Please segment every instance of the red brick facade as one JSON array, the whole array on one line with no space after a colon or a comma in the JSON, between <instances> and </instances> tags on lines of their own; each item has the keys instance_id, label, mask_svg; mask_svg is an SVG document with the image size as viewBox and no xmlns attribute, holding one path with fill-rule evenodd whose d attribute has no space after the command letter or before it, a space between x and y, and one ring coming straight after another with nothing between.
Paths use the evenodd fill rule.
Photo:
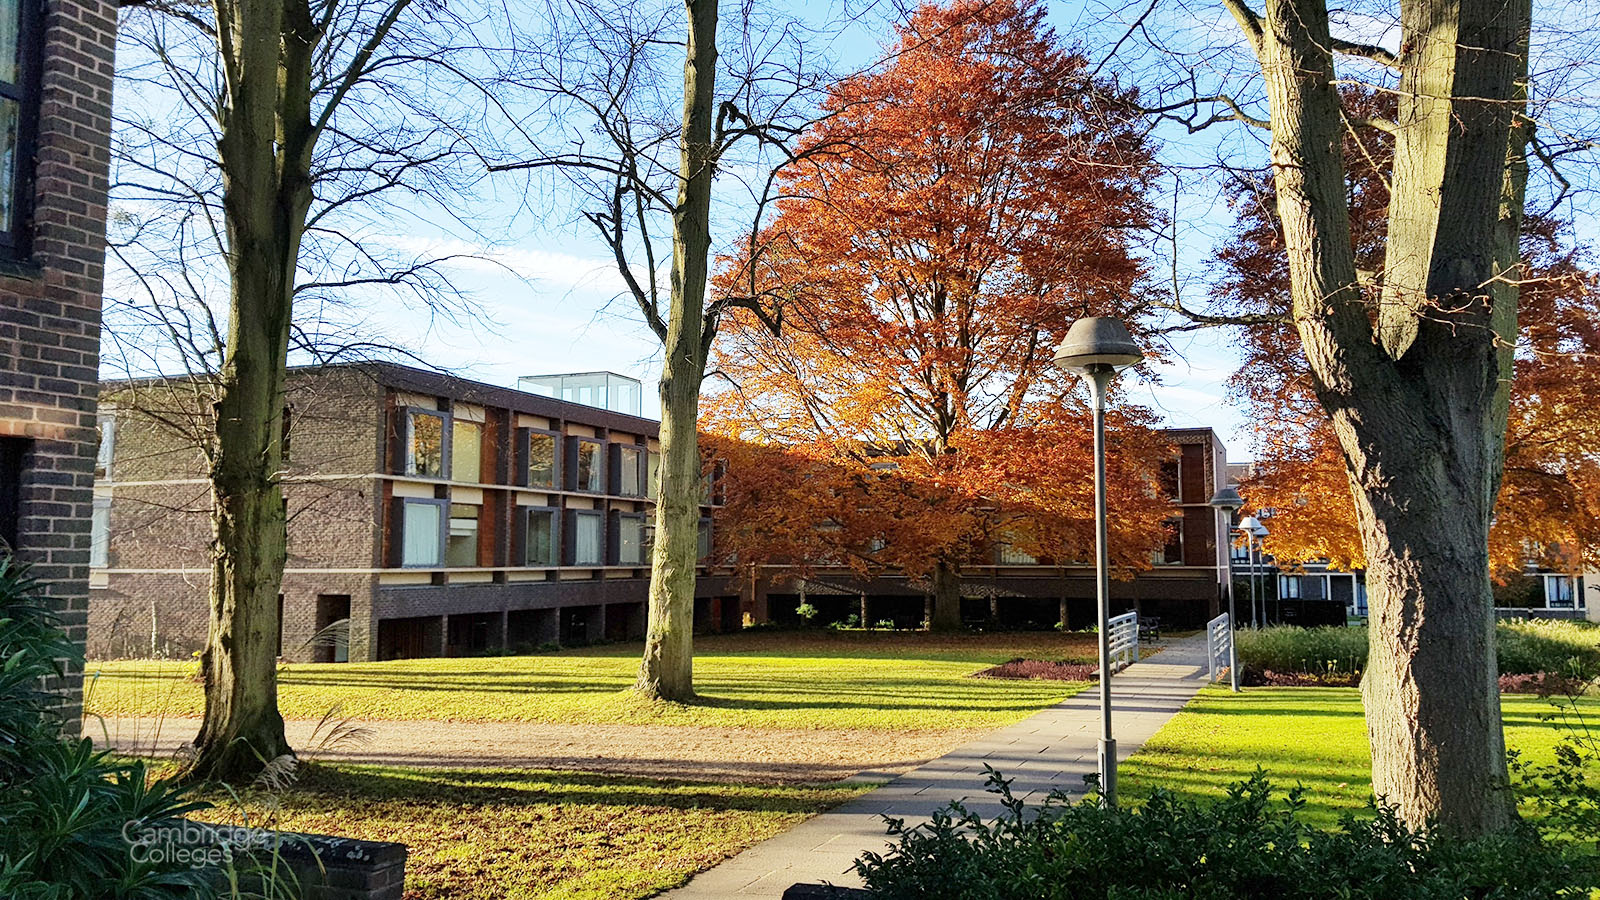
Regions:
<instances>
[{"instance_id":1,"label":"red brick facade","mask_svg":"<svg viewBox=\"0 0 1600 900\"><path fill-rule=\"evenodd\" d=\"M22 453L16 527L16 554L28 563L77 642L85 640L98 359L116 15L116 4L99 0L46 0L42 4L38 111L27 252L0 262L0 436ZM81 696L81 671L74 671L59 685L73 729Z\"/></svg>"}]
</instances>

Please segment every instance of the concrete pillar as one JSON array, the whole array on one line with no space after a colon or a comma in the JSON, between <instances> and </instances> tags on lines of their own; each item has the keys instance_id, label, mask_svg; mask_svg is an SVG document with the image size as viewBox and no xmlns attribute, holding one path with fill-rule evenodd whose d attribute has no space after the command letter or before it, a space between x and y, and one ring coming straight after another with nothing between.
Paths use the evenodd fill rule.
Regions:
<instances>
[{"instance_id":1,"label":"concrete pillar","mask_svg":"<svg viewBox=\"0 0 1600 900\"><path fill-rule=\"evenodd\" d=\"M495 618L498 630L497 635L491 637L490 646L503 651L509 649L508 638L508 610L501 610Z\"/></svg>"},{"instance_id":2,"label":"concrete pillar","mask_svg":"<svg viewBox=\"0 0 1600 900\"><path fill-rule=\"evenodd\" d=\"M448 656L449 638L448 630L449 626L449 616L443 615L438 617L438 637L436 647L436 656Z\"/></svg>"},{"instance_id":3,"label":"concrete pillar","mask_svg":"<svg viewBox=\"0 0 1600 900\"><path fill-rule=\"evenodd\" d=\"M1067 598L1063 596L1059 600L1059 611L1058 626L1060 630L1065 631L1069 629L1068 614L1068 603Z\"/></svg>"},{"instance_id":4,"label":"concrete pillar","mask_svg":"<svg viewBox=\"0 0 1600 900\"><path fill-rule=\"evenodd\" d=\"M603 603L594 606L595 612L589 622L587 638L591 643L604 641L607 637L606 623L607 619L607 605Z\"/></svg>"},{"instance_id":5,"label":"concrete pillar","mask_svg":"<svg viewBox=\"0 0 1600 900\"><path fill-rule=\"evenodd\" d=\"M859 616L863 627L871 627L873 623L870 617L869 601L867 596L864 592L859 595Z\"/></svg>"}]
</instances>

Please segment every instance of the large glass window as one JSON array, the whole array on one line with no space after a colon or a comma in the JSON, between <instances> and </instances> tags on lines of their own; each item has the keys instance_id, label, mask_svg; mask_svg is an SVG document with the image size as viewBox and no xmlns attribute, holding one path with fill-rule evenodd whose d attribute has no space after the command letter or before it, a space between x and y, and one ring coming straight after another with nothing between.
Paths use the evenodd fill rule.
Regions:
<instances>
[{"instance_id":1,"label":"large glass window","mask_svg":"<svg viewBox=\"0 0 1600 900\"><path fill-rule=\"evenodd\" d=\"M406 459L405 474L426 477L445 478L444 457L444 442L445 420L442 414L414 411L407 414Z\"/></svg>"},{"instance_id":2,"label":"large glass window","mask_svg":"<svg viewBox=\"0 0 1600 900\"><path fill-rule=\"evenodd\" d=\"M1279 599L1302 599L1302 576L1279 576Z\"/></svg>"},{"instance_id":3,"label":"large glass window","mask_svg":"<svg viewBox=\"0 0 1600 900\"><path fill-rule=\"evenodd\" d=\"M711 555L713 543L712 521L708 519L701 519L698 526L697 541L698 558L703 561Z\"/></svg>"},{"instance_id":4,"label":"large glass window","mask_svg":"<svg viewBox=\"0 0 1600 900\"><path fill-rule=\"evenodd\" d=\"M451 433L451 458L452 480L474 483L481 482L482 424L455 419L452 424Z\"/></svg>"},{"instance_id":5,"label":"large glass window","mask_svg":"<svg viewBox=\"0 0 1600 900\"><path fill-rule=\"evenodd\" d=\"M579 440L576 445L577 455L575 490L596 493L605 493L603 446L599 441Z\"/></svg>"},{"instance_id":6,"label":"large glass window","mask_svg":"<svg viewBox=\"0 0 1600 900\"><path fill-rule=\"evenodd\" d=\"M474 567L478 565L480 507L475 505L453 504L449 508L449 524L446 551L446 565L454 567Z\"/></svg>"},{"instance_id":7,"label":"large glass window","mask_svg":"<svg viewBox=\"0 0 1600 900\"><path fill-rule=\"evenodd\" d=\"M619 475L620 481L617 493L626 496L638 496L642 495L641 486L641 449L629 447L620 447L619 452L620 471Z\"/></svg>"},{"instance_id":8,"label":"large glass window","mask_svg":"<svg viewBox=\"0 0 1600 900\"><path fill-rule=\"evenodd\" d=\"M406 499L403 503L401 530L402 549L401 556L401 565L407 567L439 567L442 561L443 550L442 546L444 507L442 502Z\"/></svg>"},{"instance_id":9,"label":"large glass window","mask_svg":"<svg viewBox=\"0 0 1600 900\"><path fill-rule=\"evenodd\" d=\"M558 554L559 542L557 538L556 519L556 511L551 509L528 509L526 512L524 546L524 562L526 566L541 567L558 565Z\"/></svg>"},{"instance_id":10,"label":"large glass window","mask_svg":"<svg viewBox=\"0 0 1600 900\"><path fill-rule=\"evenodd\" d=\"M624 516L619 519L618 542L618 565L642 565L644 560L644 533L645 523L642 516Z\"/></svg>"},{"instance_id":11,"label":"large glass window","mask_svg":"<svg viewBox=\"0 0 1600 900\"><path fill-rule=\"evenodd\" d=\"M660 482L661 454L656 451L647 451L646 494L649 498L655 499L659 496Z\"/></svg>"},{"instance_id":12,"label":"large glass window","mask_svg":"<svg viewBox=\"0 0 1600 900\"><path fill-rule=\"evenodd\" d=\"M1575 577L1566 575L1546 576L1546 606L1550 608L1575 609Z\"/></svg>"},{"instance_id":13,"label":"large glass window","mask_svg":"<svg viewBox=\"0 0 1600 900\"><path fill-rule=\"evenodd\" d=\"M1016 548L1008 543L1000 543L999 548L999 565L1035 565L1039 562L1034 556Z\"/></svg>"},{"instance_id":14,"label":"large glass window","mask_svg":"<svg viewBox=\"0 0 1600 900\"><path fill-rule=\"evenodd\" d=\"M573 564L580 566L597 566L602 564L602 539L603 521L601 513L585 511L574 514L575 528L573 539L574 556Z\"/></svg>"},{"instance_id":15,"label":"large glass window","mask_svg":"<svg viewBox=\"0 0 1600 900\"><path fill-rule=\"evenodd\" d=\"M19 0L0 0L0 251L15 259L26 253L24 224L27 218L27 200L31 171L30 158L33 123L37 117L37 81L39 41L36 34L36 10L41 4Z\"/></svg>"},{"instance_id":16,"label":"large glass window","mask_svg":"<svg viewBox=\"0 0 1600 900\"><path fill-rule=\"evenodd\" d=\"M93 568L104 568L108 566L109 560L110 498L98 498L93 501L91 524L90 553L89 565Z\"/></svg>"},{"instance_id":17,"label":"large glass window","mask_svg":"<svg viewBox=\"0 0 1600 900\"><path fill-rule=\"evenodd\" d=\"M528 436L526 484L531 487L555 488L557 484L557 436L550 434L531 431Z\"/></svg>"}]
</instances>

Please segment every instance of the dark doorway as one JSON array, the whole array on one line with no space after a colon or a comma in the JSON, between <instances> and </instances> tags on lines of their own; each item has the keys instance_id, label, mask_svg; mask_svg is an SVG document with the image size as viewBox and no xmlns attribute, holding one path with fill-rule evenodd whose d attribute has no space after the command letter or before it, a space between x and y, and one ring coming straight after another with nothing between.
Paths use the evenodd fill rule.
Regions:
<instances>
[{"instance_id":1,"label":"dark doorway","mask_svg":"<svg viewBox=\"0 0 1600 900\"><path fill-rule=\"evenodd\" d=\"M348 661L349 620L351 611L351 600L349 595L322 594L317 596L316 603L313 642L313 658L315 662L331 663Z\"/></svg>"},{"instance_id":2,"label":"dark doorway","mask_svg":"<svg viewBox=\"0 0 1600 900\"><path fill-rule=\"evenodd\" d=\"M498 631L499 613L477 613L469 614L451 615L448 620L448 628L447 655L452 656L485 652L498 644L496 633Z\"/></svg>"},{"instance_id":3,"label":"dark doorway","mask_svg":"<svg viewBox=\"0 0 1600 900\"><path fill-rule=\"evenodd\" d=\"M385 619L378 622L378 659L385 660L419 658L438 655L441 624L439 617L417 617L413 618Z\"/></svg>"},{"instance_id":4,"label":"dark doorway","mask_svg":"<svg viewBox=\"0 0 1600 900\"><path fill-rule=\"evenodd\" d=\"M720 623L719 630L723 633L735 633L743 629L739 597L720 597Z\"/></svg>"}]
</instances>

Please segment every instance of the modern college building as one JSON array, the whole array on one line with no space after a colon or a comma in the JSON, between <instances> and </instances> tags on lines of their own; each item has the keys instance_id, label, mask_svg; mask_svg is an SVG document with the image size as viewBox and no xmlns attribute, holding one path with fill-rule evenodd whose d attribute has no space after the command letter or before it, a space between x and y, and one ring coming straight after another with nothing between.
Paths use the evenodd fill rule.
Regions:
<instances>
[{"instance_id":1,"label":"modern college building","mask_svg":"<svg viewBox=\"0 0 1600 900\"><path fill-rule=\"evenodd\" d=\"M590 405L391 364L372 363L292 370L287 391L284 488L289 518L289 557L283 581L281 655L292 660L344 661L433 656L641 637L644 628L658 423L608 406L638 406L638 382L604 374L574 388L572 377L526 384L602 404ZM200 432L205 391L194 381L109 382L102 390L89 653L108 657L187 654L205 642L209 569L209 488ZM736 597L716 594L720 579L706 578L698 615L703 622L739 616ZM701 546L710 548L709 490Z\"/></svg>"},{"instance_id":2,"label":"modern college building","mask_svg":"<svg viewBox=\"0 0 1600 900\"><path fill-rule=\"evenodd\" d=\"M645 625L659 424L638 414L639 382L604 373L523 379L520 391L384 362L292 370L287 390L284 487L289 518L289 557L283 581L281 655L296 661L376 660L512 650L641 638ZM103 387L95 500L89 652L100 657L186 655L203 645L207 623L210 500L204 453L206 389L200 380L110 382ZM1227 477L1225 449L1210 428L1168 430L1175 449L1160 478L1174 503L1171 536L1146 573L1113 583L1113 605L1196 628L1218 612L1227 570L1226 521L1207 502ZM819 608L824 622L849 619L917 628L927 614L928 586L899 575L861 581L846 570L814 572L802 580L775 569L753 578L703 569L697 581L696 628L730 632L758 622L794 623L802 601ZM988 564L962 568L963 616L974 624L1005 627L1084 627L1094 622L1094 578L1089 566L1046 564L999 545ZM700 547L709 556L718 496L717 479L707 477Z\"/></svg>"}]
</instances>

